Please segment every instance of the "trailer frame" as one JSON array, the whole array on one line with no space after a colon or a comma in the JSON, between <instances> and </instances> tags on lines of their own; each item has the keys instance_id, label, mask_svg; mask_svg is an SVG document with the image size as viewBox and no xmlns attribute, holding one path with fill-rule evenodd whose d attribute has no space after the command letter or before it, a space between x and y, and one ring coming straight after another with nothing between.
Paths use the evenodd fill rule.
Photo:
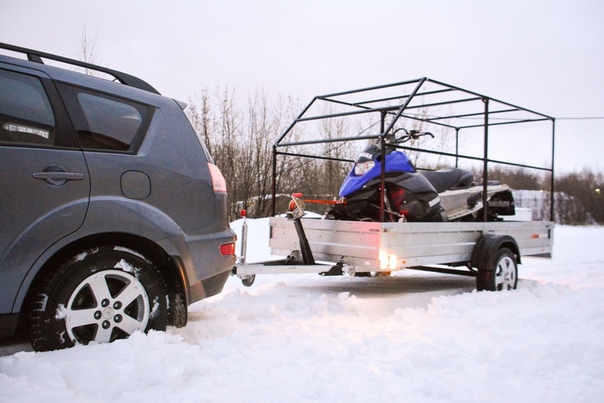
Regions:
<instances>
[{"instance_id":1,"label":"trailer frame","mask_svg":"<svg viewBox=\"0 0 604 403\"><path fill-rule=\"evenodd\" d=\"M244 252L232 271L249 287L257 274L316 273L324 275L340 275L347 272L350 276L386 274L405 268L476 277L477 289L496 290L516 288L517 266L524 256L551 256L553 242L554 194L555 118L468 90L424 77L419 79L317 96L300 113L273 145L272 206L269 245L273 254L287 257L279 261L247 264ZM494 163L540 171L550 174L549 221L488 221L487 208L483 209L481 220L476 222L448 222L436 223L384 222L384 194L380 198L380 222L304 219L304 206L300 195L294 194L286 217L276 217L277 175L277 158L298 157L349 162L353 160L318 153L314 145L378 139L382 154L381 192L384 192L386 137L402 120L438 126L455 132L455 153L408 146L396 146L398 148L454 158L456 167L461 159L481 162L483 172L482 206L487 206L487 189L489 165ZM489 129L496 126L525 124L537 122L551 122L551 165L543 166L494 159L489 156ZM369 135L363 131L353 136L324 136L320 133L308 139L300 138L297 126L308 122L371 115L379 115L379 131ZM460 133L471 129L482 130L483 152L481 156L459 153ZM338 111L321 112L318 103L336 106ZM463 105L462 112L451 112L452 107ZM243 230L242 246L246 243L247 235ZM383 96L385 90L394 95ZM420 109L431 113L415 113Z\"/></svg>"}]
</instances>

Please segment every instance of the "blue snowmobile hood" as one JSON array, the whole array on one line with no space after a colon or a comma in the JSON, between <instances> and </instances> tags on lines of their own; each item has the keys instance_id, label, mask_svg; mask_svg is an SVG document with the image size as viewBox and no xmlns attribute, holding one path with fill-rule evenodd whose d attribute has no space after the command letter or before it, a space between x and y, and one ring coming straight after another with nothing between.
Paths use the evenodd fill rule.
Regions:
<instances>
[{"instance_id":1,"label":"blue snowmobile hood","mask_svg":"<svg viewBox=\"0 0 604 403\"><path fill-rule=\"evenodd\" d=\"M345 197L362 188L369 181L380 177L381 171L381 163L377 158L373 167L363 175L356 175L355 172L354 165L341 186L339 192L339 197ZM397 172L408 172L412 173L416 172L411 163L407 155L399 151L394 151L386 155L386 173Z\"/></svg>"}]
</instances>

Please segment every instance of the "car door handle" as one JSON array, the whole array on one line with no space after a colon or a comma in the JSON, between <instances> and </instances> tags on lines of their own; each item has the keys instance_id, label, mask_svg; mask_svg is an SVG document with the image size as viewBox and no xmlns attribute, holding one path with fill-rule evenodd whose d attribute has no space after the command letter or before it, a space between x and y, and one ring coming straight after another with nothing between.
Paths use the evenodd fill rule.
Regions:
<instances>
[{"instance_id":1,"label":"car door handle","mask_svg":"<svg viewBox=\"0 0 604 403\"><path fill-rule=\"evenodd\" d=\"M65 185L70 181L84 180L84 173L70 172L65 168L61 166L55 165L50 165L40 172L36 172L32 173L32 177L36 179L40 179L44 181L48 184L54 187L61 187Z\"/></svg>"},{"instance_id":2,"label":"car door handle","mask_svg":"<svg viewBox=\"0 0 604 403\"><path fill-rule=\"evenodd\" d=\"M31 175L36 179L51 180L59 180L63 181L78 180L83 180L85 175L81 173L69 172L36 172Z\"/></svg>"}]
</instances>

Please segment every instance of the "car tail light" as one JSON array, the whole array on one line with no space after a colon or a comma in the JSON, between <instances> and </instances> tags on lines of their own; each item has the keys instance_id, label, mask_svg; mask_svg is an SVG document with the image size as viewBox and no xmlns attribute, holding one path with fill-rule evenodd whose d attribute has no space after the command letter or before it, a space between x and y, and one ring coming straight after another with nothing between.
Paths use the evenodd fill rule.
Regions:
<instances>
[{"instance_id":1,"label":"car tail light","mask_svg":"<svg viewBox=\"0 0 604 403\"><path fill-rule=\"evenodd\" d=\"M208 167L210 172L213 188L214 192L219 193L227 193L227 189L226 182L221 172L217 166L211 163L208 163Z\"/></svg>"},{"instance_id":2,"label":"car tail light","mask_svg":"<svg viewBox=\"0 0 604 403\"><path fill-rule=\"evenodd\" d=\"M235 255L235 244L236 243L232 242L231 243L221 244L219 248L220 252L221 255L226 256L231 255Z\"/></svg>"}]
</instances>

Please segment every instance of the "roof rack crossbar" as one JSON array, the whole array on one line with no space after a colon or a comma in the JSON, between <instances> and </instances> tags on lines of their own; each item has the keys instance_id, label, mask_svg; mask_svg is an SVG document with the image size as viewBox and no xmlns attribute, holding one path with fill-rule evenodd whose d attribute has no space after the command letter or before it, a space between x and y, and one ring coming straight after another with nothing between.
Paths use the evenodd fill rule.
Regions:
<instances>
[{"instance_id":1,"label":"roof rack crossbar","mask_svg":"<svg viewBox=\"0 0 604 403\"><path fill-rule=\"evenodd\" d=\"M515 124L523 123L538 122L548 121L551 119L545 118L536 118L534 119L521 119L499 122L494 123L490 122L488 124L489 127ZM474 125L470 125L456 127L460 130L463 129L484 127L484 124L476 124Z\"/></svg>"},{"instance_id":2,"label":"roof rack crossbar","mask_svg":"<svg viewBox=\"0 0 604 403\"><path fill-rule=\"evenodd\" d=\"M365 114L373 112L398 110L401 107L390 107L388 108L364 109L345 112L336 113L320 115L305 117L296 119L296 122L303 122L317 120L334 118L348 116Z\"/></svg>"},{"instance_id":3,"label":"roof rack crossbar","mask_svg":"<svg viewBox=\"0 0 604 403\"><path fill-rule=\"evenodd\" d=\"M387 101L407 99L411 95L402 95L400 96L396 96L384 98L376 99L371 99L364 101L359 101L349 105L358 106L374 103L387 102ZM416 94L415 97L419 97L421 96L438 94L447 92L454 91L453 89L440 89L442 90L437 90L421 92Z\"/></svg>"},{"instance_id":4,"label":"roof rack crossbar","mask_svg":"<svg viewBox=\"0 0 604 403\"><path fill-rule=\"evenodd\" d=\"M483 116L485 112L478 112L474 113L471 113L455 115L445 116L439 116L430 118L424 120L428 122L433 122L437 120L452 119L470 118L472 117ZM489 115L501 113L508 113L521 111L516 108L514 109L506 109L491 111L489 111Z\"/></svg>"},{"instance_id":5,"label":"roof rack crossbar","mask_svg":"<svg viewBox=\"0 0 604 403\"><path fill-rule=\"evenodd\" d=\"M394 87L407 85L414 84L427 79L422 77L422 79L418 79L400 82L389 84L375 86L363 88L355 90L345 91L336 93L326 94L318 97L321 98L328 98L346 95L363 92L377 90Z\"/></svg>"}]
</instances>

